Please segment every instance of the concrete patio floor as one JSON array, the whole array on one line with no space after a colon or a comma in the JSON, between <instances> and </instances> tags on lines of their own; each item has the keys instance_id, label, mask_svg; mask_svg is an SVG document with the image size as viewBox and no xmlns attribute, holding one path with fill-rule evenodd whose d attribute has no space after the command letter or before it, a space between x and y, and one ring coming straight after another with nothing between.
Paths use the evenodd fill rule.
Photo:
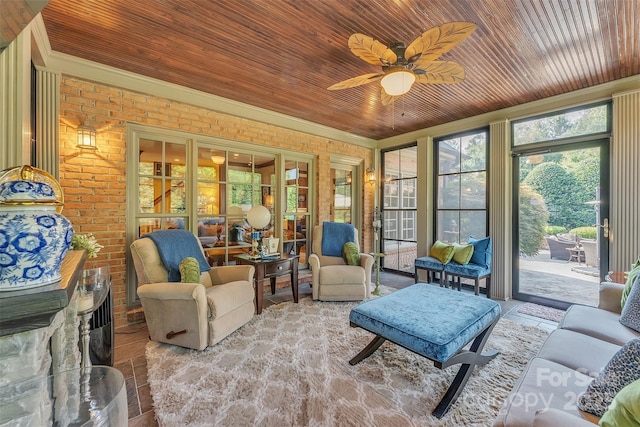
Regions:
<instances>
[{"instance_id":1,"label":"concrete patio floor","mask_svg":"<svg viewBox=\"0 0 640 427\"><path fill-rule=\"evenodd\" d=\"M542 250L536 257L520 257L520 277L519 288L520 292L553 299L586 305L597 306L598 302L598 294L600 279L596 268L586 267L584 263L580 265L573 261L569 262L550 258L548 250ZM584 272L573 271L579 269Z\"/></svg>"}]
</instances>

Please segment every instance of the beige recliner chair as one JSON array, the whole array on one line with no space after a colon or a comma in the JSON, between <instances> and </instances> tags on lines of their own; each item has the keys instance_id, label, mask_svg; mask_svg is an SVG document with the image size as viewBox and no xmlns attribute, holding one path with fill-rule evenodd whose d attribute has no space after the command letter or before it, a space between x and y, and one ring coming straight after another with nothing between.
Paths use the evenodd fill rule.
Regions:
<instances>
[{"instance_id":1,"label":"beige recliner chair","mask_svg":"<svg viewBox=\"0 0 640 427\"><path fill-rule=\"evenodd\" d=\"M168 282L168 271L162 262L156 244L149 238L141 238L131 243L131 252L138 280L137 291L143 307L150 336L152 340L200 350L217 343L252 319L255 310L254 301L255 294L253 283L255 270L253 266L234 266L214 267L209 271L201 274L200 283Z\"/></svg>"},{"instance_id":2,"label":"beige recliner chair","mask_svg":"<svg viewBox=\"0 0 640 427\"><path fill-rule=\"evenodd\" d=\"M322 245L323 225L316 225L313 229L312 253L309 257L309 262L312 272L312 292L313 300L332 301L354 301L368 299L370 295L371 275L374 258L368 254L361 253L361 266L347 265L342 257L328 256L322 255ZM356 228L354 238L356 244L360 249L358 231Z\"/></svg>"}]
</instances>

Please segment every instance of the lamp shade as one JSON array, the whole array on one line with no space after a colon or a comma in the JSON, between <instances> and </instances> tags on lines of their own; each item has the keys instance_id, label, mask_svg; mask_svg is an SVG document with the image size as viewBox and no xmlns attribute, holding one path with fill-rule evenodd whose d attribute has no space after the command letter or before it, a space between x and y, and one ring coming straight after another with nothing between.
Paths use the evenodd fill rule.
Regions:
<instances>
[{"instance_id":1,"label":"lamp shade","mask_svg":"<svg viewBox=\"0 0 640 427\"><path fill-rule=\"evenodd\" d=\"M407 93L410 89L415 81L415 76L412 72L405 70L398 70L390 73L383 77L381 81L381 85L387 94L391 96L398 96Z\"/></svg>"},{"instance_id":2,"label":"lamp shade","mask_svg":"<svg viewBox=\"0 0 640 427\"><path fill-rule=\"evenodd\" d=\"M261 205L252 207L247 214L247 220L250 225L255 229L262 229L268 226L270 222L271 218L271 214L269 210L265 207Z\"/></svg>"}]
</instances>

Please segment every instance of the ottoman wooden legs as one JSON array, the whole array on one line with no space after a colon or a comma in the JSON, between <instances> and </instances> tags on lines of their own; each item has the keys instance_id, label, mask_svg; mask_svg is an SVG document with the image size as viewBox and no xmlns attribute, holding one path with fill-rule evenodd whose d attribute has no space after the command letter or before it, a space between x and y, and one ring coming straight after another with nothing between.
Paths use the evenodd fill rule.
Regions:
<instances>
[{"instance_id":1,"label":"ottoman wooden legs","mask_svg":"<svg viewBox=\"0 0 640 427\"><path fill-rule=\"evenodd\" d=\"M441 369L444 369L455 364L461 363L459 370L447 391L444 395L439 403L432 413L435 417L440 418L445 415L451 406L457 399L464 388L475 367L484 365L497 356L498 352L495 350L490 350L485 353L481 353L492 330L500 318L497 318L476 337L471 345L469 350L462 350L443 363L434 362L435 366Z\"/></svg>"},{"instance_id":2,"label":"ottoman wooden legs","mask_svg":"<svg viewBox=\"0 0 640 427\"><path fill-rule=\"evenodd\" d=\"M441 370L456 364L461 364L459 370L451 384L432 413L435 417L440 418L444 416L463 390L475 367L486 364L499 353L495 350L491 350L485 353L481 353L484 347L492 330L499 320L499 316L474 338L469 350L461 350L444 362L434 361L434 365ZM368 357L376 351L387 339L377 334L368 345L348 362L353 366ZM351 322L351 326L359 326Z\"/></svg>"}]
</instances>

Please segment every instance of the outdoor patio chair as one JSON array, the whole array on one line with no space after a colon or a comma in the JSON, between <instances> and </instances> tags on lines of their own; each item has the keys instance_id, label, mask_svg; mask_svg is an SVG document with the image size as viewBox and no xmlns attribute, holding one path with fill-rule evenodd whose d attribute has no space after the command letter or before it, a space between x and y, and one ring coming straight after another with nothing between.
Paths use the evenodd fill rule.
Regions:
<instances>
[{"instance_id":1,"label":"outdoor patio chair","mask_svg":"<svg viewBox=\"0 0 640 427\"><path fill-rule=\"evenodd\" d=\"M550 259L556 259L560 260L569 261L571 256L570 252L566 249L570 249L576 247L576 241L564 240L559 239L554 236L549 237L545 237L549 248L550 254Z\"/></svg>"},{"instance_id":2,"label":"outdoor patio chair","mask_svg":"<svg viewBox=\"0 0 640 427\"><path fill-rule=\"evenodd\" d=\"M588 240L582 239L581 244L584 251L585 260L585 264L590 267L598 267L599 263L598 262L598 257L597 242L594 240Z\"/></svg>"}]
</instances>

